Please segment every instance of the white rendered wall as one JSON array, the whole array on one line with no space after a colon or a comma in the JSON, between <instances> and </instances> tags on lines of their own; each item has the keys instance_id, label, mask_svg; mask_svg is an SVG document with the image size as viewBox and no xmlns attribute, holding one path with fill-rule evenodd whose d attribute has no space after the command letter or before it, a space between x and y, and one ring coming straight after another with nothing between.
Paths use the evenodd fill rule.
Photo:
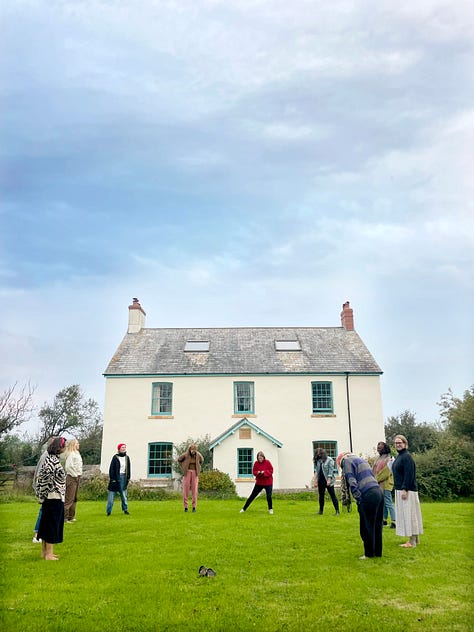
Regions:
<instances>
[{"instance_id":1,"label":"white rendered wall","mask_svg":"<svg viewBox=\"0 0 474 632\"><path fill-rule=\"evenodd\" d=\"M252 433L252 440L238 440L238 432L227 439L214 450L214 467L229 474L232 480L237 480L237 447L253 447L255 456L260 448L272 462L275 469L274 487L283 489L302 488L309 484L312 476L312 441L337 441L337 451L349 450L349 432L345 376L257 376L189 377L167 378L107 378L106 385L101 470L107 473L110 460L119 442L126 442L132 463L132 479L146 479L147 475L148 442L170 442L174 444L209 434L212 441L225 432L245 415L234 415L234 381L253 381L255 386L255 416L246 415L251 422L283 444L279 450L263 436ZM349 385L353 451L366 455L374 454L376 443L384 438L380 383L379 376L349 376ZM173 419L151 419L152 382L173 382ZM333 382L334 417L312 417L311 385L312 381L329 381ZM254 483L236 482L238 495L246 496Z\"/></svg>"}]
</instances>

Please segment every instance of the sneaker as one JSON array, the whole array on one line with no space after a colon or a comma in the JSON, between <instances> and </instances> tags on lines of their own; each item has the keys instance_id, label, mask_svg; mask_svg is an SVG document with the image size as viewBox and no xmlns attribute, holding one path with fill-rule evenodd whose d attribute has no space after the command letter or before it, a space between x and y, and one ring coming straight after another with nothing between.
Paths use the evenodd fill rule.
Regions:
<instances>
[{"instance_id":1,"label":"sneaker","mask_svg":"<svg viewBox=\"0 0 474 632\"><path fill-rule=\"evenodd\" d=\"M130 515L128 510L125 510L123 513L126 515Z\"/></svg>"},{"instance_id":2,"label":"sneaker","mask_svg":"<svg viewBox=\"0 0 474 632\"><path fill-rule=\"evenodd\" d=\"M188 508L184 508L184 512L188 512Z\"/></svg>"},{"instance_id":3,"label":"sneaker","mask_svg":"<svg viewBox=\"0 0 474 632\"><path fill-rule=\"evenodd\" d=\"M363 555L359 557L359 560L364 560L369 559L364 555Z\"/></svg>"},{"instance_id":4,"label":"sneaker","mask_svg":"<svg viewBox=\"0 0 474 632\"><path fill-rule=\"evenodd\" d=\"M246 510L242 509L241 508L240 513L245 513L245 511Z\"/></svg>"},{"instance_id":5,"label":"sneaker","mask_svg":"<svg viewBox=\"0 0 474 632\"><path fill-rule=\"evenodd\" d=\"M323 511L319 511L318 510L317 515L323 515Z\"/></svg>"},{"instance_id":6,"label":"sneaker","mask_svg":"<svg viewBox=\"0 0 474 632\"><path fill-rule=\"evenodd\" d=\"M396 529L396 523L394 522L392 522L390 526L390 529Z\"/></svg>"},{"instance_id":7,"label":"sneaker","mask_svg":"<svg viewBox=\"0 0 474 632\"><path fill-rule=\"evenodd\" d=\"M340 514L339 510L336 510L334 515L337 516L341 515Z\"/></svg>"},{"instance_id":8,"label":"sneaker","mask_svg":"<svg viewBox=\"0 0 474 632\"><path fill-rule=\"evenodd\" d=\"M43 541L40 539L38 539L35 535L32 540L32 543L40 543Z\"/></svg>"},{"instance_id":9,"label":"sneaker","mask_svg":"<svg viewBox=\"0 0 474 632\"><path fill-rule=\"evenodd\" d=\"M106 515L106 516L110 516L111 514L111 512L107 512Z\"/></svg>"},{"instance_id":10,"label":"sneaker","mask_svg":"<svg viewBox=\"0 0 474 632\"><path fill-rule=\"evenodd\" d=\"M383 520L383 526L387 526L388 525L388 521L387 520Z\"/></svg>"},{"instance_id":11,"label":"sneaker","mask_svg":"<svg viewBox=\"0 0 474 632\"><path fill-rule=\"evenodd\" d=\"M269 512L269 514L273 515L274 511L273 513L273 509L270 509Z\"/></svg>"},{"instance_id":12,"label":"sneaker","mask_svg":"<svg viewBox=\"0 0 474 632\"><path fill-rule=\"evenodd\" d=\"M192 513L196 513L196 508L192 508Z\"/></svg>"},{"instance_id":13,"label":"sneaker","mask_svg":"<svg viewBox=\"0 0 474 632\"><path fill-rule=\"evenodd\" d=\"M68 522L72 523L76 522L76 518L75 518L68 520Z\"/></svg>"}]
</instances>

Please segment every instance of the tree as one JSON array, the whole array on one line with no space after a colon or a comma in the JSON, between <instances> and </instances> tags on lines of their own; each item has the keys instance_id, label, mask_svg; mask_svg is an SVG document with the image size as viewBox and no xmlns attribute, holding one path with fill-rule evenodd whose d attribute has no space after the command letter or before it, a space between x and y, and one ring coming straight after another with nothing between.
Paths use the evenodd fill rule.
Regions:
<instances>
[{"instance_id":1,"label":"tree","mask_svg":"<svg viewBox=\"0 0 474 632\"><path fill-rule=\"evenodd\" d=\"M84 464L92 464L94 465L100 463L103 427L102 419L94 425L90 425L77 436L80 443L80 451Z\"/></svg>"},{"instance_id":2,"label":"tree","mask_svg":"<svg viewBox=\"0 0 474 632\"><path fill-rule=\"evenodd\" d=\"M30 419L31 414L34 408L33 403L33 396L35 389L29 382L20 389L17 382L0 394L0 437L14 429Z\"/></svg>"},{"instance_id":3,"label":"tree","mask_svg":"<svg viewBox=\"0 0 474 632\"><path fill-rule=\"evenodd\" d=\"M15 435L6 435L0 439L0 471L12 470L22 465L35 465L36 461L34 453L34 449L31 441L24 440Z\"/></svg>"},{"instance_id":4,"label":"tree","mask_svg":"<svg viewBox=\"0 0 474 632\"><path fill-rule=\"evenodd\" d=\"M455 397L451 389L446 393L441 396L441 400L438 404L441 409L441 417L447 431L458 437L464 437L474 442L474 385L465 391L463 399Z\"/></svg>"},{"instance_id":5,"label":"tree","mask_svg":"<svg viewBox=\"0 0 474 632\"><path fill-rule=\"evenodd\" d=\"M102 417L97 403L92 399L86 399L79 385L73 385L63 389L57 393L52 404L45 403L38 413L42 423L38 440L39 445L45 443L49 437L67 434L85 438L92 436L98 437L98 429L102 424Z\"/></svg>"},{"instance_id":6,"label":"tree","mask_svg":"<svg viewBox=\"0 0 474 632\"><path fill-rule=\"evenodd\" d=\"M415 414L409 410L405 410L404 412L396 416L389 417L385 425L385 432L388 443L391 443L397 434L402 434L407 438L410 452L418 453L422 453L434 447L438 442L440 435L440 431L435 427L427 423L417 424Z\"/></svg>"}]
</instances>

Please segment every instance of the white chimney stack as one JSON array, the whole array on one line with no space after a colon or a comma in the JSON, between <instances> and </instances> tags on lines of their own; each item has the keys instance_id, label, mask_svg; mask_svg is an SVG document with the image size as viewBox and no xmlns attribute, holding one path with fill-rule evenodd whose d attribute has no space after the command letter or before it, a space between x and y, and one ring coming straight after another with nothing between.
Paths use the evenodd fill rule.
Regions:
<instances>
[{"instance_id":1,"label":"white chimney stack","mask_svg":"<svg viewBox=\"0 0 474 632\"><path fill-rule=\"evenodd\" d=\"M138 298L133 298L133 304L128 306L129 312L128 333L138 333L141 329L145 327L146 314L139 302Z\"/></svg>"}]
</instances>

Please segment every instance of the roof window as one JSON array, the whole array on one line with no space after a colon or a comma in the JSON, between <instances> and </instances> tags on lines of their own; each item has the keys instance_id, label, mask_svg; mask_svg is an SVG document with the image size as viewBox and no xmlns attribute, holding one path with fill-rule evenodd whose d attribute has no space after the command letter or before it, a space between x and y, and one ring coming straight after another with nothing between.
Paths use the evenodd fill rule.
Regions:
<instances>
[{"instance_id":1,"label":"roof window","mask_svg":"<svg viewBox=\"0 0 474 632\"><path fill-rule=\"evenodd\" d=\"M186 341L184 349L185 352L209 352L209 341Z\"/></svg>"},{"instance_id":2,"label":"roof window","mask_svg":"<svg viewBox=\"0 0 474 632\"><path fill-rule=\"evenodd\" d=\"M275 351L301 351L301 346L299 340L275 340Z\"/></svg>"}]
</instances>

